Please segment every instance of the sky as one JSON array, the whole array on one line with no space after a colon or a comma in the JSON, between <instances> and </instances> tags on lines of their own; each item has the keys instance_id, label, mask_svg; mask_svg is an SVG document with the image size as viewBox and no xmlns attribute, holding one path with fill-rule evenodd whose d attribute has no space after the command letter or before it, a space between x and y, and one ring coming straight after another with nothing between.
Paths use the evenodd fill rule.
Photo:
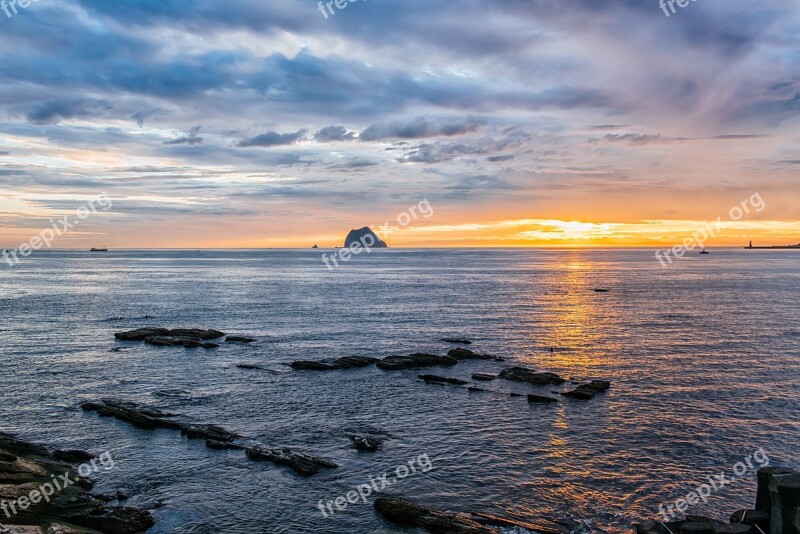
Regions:
<instances>
[{"instance_id":1,"label":"sky","mask_svg":"<svg viewBox=\"0 0 800 534\"><path fill-rule=\"evenodd\" d=\"M322 5L310 0L31 0L27 7L5 1L0 12L0 247L16 247L102 195L112 206L93 212L53 241L54 248L267 248L341 245L349 229L371 226L393 247L616 246L674 246L715 220L719 229L708 246L800 243L800 5L794 0L697 0L661 9L657 0L368 0Z\"/></svg>"}]
</instances>

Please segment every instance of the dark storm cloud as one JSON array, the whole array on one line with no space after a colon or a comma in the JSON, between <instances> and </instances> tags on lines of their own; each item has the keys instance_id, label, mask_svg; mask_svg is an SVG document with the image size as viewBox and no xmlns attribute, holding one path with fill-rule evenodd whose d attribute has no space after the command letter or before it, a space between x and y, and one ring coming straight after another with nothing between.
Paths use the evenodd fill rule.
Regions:
<instances>
[{"instance_id":1,"label":"dark storm cloud","mask_svg":"<svg viewBox=\"0 0 800 534\"><path fill-rule=\"evenodd\" d=\"M344 127L337 125L333 126L328 126L321 129L314 135L314 139L319 142L348 141L356 139L357 132L349 131Z\"/></svg>"},{"instance_id":2,"label":"dark storm cloud","mask_svg":"<svg viewBox=\"0 0 800 534\"><path fill-rule=\"evenodd\" d=\"M288 133L282 134L270 131L251 138L241 140L237 144L238 147L271 147L291 145L305 138L307 131L303 129L293 133Z\"/></svg>"}]
</instances>

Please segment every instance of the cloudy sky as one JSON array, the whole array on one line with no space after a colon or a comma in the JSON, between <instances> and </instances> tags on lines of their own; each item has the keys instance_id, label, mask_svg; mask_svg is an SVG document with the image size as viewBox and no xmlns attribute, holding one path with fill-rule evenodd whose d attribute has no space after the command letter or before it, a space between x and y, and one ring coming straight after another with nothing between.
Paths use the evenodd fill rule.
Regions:
<instances>
[{"instance_id":1,"label":"cloudy sky","mask_svg":"<svg viewBox=\"0 0 800 534\"><path fill-rule=\"evenodd\" d=\"M720 216L724 232L713 244L800 242L800 8L796 0L696 0L667 17L654 0L359 0L324 14L313 0L38 0L0 14L0 246L15 247L101 193L113 200L112 209L92 216L53 244L57 247L299 247L340 245L350 227L397 225L397 216L426 199L434 212L384 236L394 246L672 245ZM757 192L766 206L732 222L729 210Z\"/></svg>"}]
</instances>

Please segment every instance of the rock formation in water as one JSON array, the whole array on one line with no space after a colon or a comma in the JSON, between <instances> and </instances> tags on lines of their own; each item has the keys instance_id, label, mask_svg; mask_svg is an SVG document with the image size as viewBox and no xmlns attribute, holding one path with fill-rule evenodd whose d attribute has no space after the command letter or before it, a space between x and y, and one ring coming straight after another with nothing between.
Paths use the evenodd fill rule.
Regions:
<instances>
[{"instance_id":1,"label":"rock formation in water","mask_svg":"<svg viewBox=\"0 0 800 534\"><path fill-rule=\"evenodd\" d=\"M364 227L360 229L353 229L347 234L344 245L345 248L350 248L353 244L358 243L362 246L370 248L386 248L389 246L368 227Z\"/></svg>"},{"instance_id":2,"label":"rock formation in water","mask_svg":"<svg viewBox=\"0 0 800 534\"><path fill-rule=\"evenodd\" d=\"M111 506L105 503L115 498L103 499L89 493L93 485L92 481L78 475L75 464L95 458L90 453L73 450L51 450L42 446L25 442L5 433L0 433L0 492L5 513L0 514L3 525L0 532L85 534L103 532L114 532L120 534L134 534L146 531L155 524L149 512L133 508ZM122 494L118 494L117 499L124 500Z\"/></svg>"}]
</instances>

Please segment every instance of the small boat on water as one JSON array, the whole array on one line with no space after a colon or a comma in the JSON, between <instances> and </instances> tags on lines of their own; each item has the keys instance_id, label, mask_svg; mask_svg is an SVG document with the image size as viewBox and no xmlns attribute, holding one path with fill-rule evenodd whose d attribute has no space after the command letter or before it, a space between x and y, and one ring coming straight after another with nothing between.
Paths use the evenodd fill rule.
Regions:
<instances>
[{"instance_id":1,"label":"small boat on water","mask_svg":"<svg viewBox=\"0 0 800 534\"><path fill-rule=\"evenodd\" d=\"M108 248L92 248L91 247L90 252L108 252Z\"/></svg>"},{"instance_id":2,"label":"small boat on water","mask_svg":"<svg viewBox=\"0 0 800 534\"><path fill-rule=\"evenodd\" d=\"M699 254L703 255L707 255L711 253L710 252L705 250L703 250L699 252Z\"/></svg>"}]
</instances>

